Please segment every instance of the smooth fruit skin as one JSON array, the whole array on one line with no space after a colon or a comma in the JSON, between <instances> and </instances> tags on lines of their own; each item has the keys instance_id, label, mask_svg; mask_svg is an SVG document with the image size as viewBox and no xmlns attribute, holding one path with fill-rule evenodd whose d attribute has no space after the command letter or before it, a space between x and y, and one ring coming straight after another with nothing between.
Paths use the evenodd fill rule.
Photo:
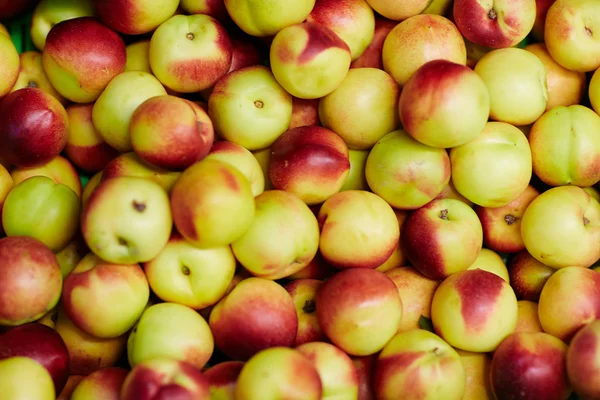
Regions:
<instances>
[{"instance_id":1,"label":"smooth fruit skin","mask_svg":"<svg viewBox=\"0 0 600 400\"><path fill-rule=\"evenodd\" d=\"M208 379L210 386L211 397L215 399L226 400L230 400L235 399L235 393L237 381L240 373L245 363L241 361L222 361L203 371L204 376Z\"/></svg>"},{"instance_id":2,"label":"smooth fruit skin","mask_svg":"<svg viewBox=\"0 0 600 400\"><path fill-rule=\"evenodd\" d=\"M109 264L98 259L94 254L84 258L67 277L64 282L61 300L66 313L76 326L91 335L100 338L116 338L128 332L135 324L146 307L149 299L150 291L149 286L143 271L138 264L126 265Z\"/></svg>"},{"instance_id":3,"label":"smooth fruit skin","mask_svg":"<svg viewBox=\"0 0 600 400\"><path fill-rule=\"evenodd\" d=\"M481 222L483 228L484 242L484 246L497 252L515 253L525 249L521 234L521 225L523 214L533 199L539 195L539 191L530 184L516 199L504 206L500 207L487 207L475 206L474 208Z\"/></svg>"},{"instance_id":4,"label":"smooth fruit skin","mask_svg":"<svg viewBox=\"0 0 600 400\"><path fill-rule=\"evenodd\" d=\"M527 45L524 49L534 54L541 60L545 67L547 74L548 98L546 108L546 112L557 106L570 106L580 103L587 86L587 80L585 72L572 71L565 68L556 62L549 53L545 43L536 43ZM548 0L541 0L538 4L542 2Z\"/></svg>"},{"instance_id":5,"label":"smooth fruit skin","mask_svg":"<svg viewBox=\"0 0 600 400\"><path fill-rule=\"evenodd\" d=\"M443 148L450 148L465 144L479 135L488 121L490 110L490 100L488 90L481 78L469 68L463 65L444 60L435 60L427 63L417 70L403 87L399 102L399 114L404 128L415 139L429 146Z\"/></svg>"},{"instance_id":6,"label":"smooth fruit skin","mask_svg":"<svg viewBox=\"0 0 600 400\"><path fill-rule=\"evenodd\" d=\"M465 41L455 24L445 17L437 15L422 14L410 17L396 25L389 33L384 42L382 51L383 67L401 86L405 85L411 76L423 65L432 60L441 59L464 65L466 65L467 57Z\"/></svg>"},{"instance_id":7,"label":"smooth fruit skin","mask_svg":"<svg viewBox=\"0 0 600 400\"><path fill-rule=\"evenodd\" d=\"M489 374L491 361L491 357L485 353L479 353L469 352L461 350L457 350L462 362L466 376L465 392L462 400L490 400L494 399L489 380Z\"/></svg>"},{"instance_id":8,"label":"smooth fruit skin","mask_svg":"<svg viewBox=\"0 0 600 400\"><path fill-rule=\"evenodd\" d=\"M45 46L47 36L53 26L65 20L89 16L94 16L95 11L91 0L71 1L73 0L43 0L39 1L33 12L31 19L31 30L30 28L31 39L34 45L38 50L42 51Z\"/></svg>"},{"instance_id":9,"label":"smooth fruit skin","mask_svg":"<svg viewBox=\"0 0 600 400\"><path fill-rule=\"evenodd\" d=\"M58 156L63 150L67 143L68 135L68 116L63 106L56 98L37 88L23 88L9 94L0 101L0 158L5 162L14 166L27 167L38 166L46 163Z\"/></svg>"},{"instance_id":10,"label":"smooth fruit skin","mask_svg":"<svg viewBox=\"0 0 600 400\"><path fill-rule=\"evenodd\" d=\"M419 272L412 266L399 266L384 273L394 282L397 287L402 303L403 308L400 326L398 331L401 332L419 328L421 317L431 318L431 305L434 294L440 282L426 277Z\"/></svg>"},{"instance_id":11,"label":"smooth fruit skin","mask_svg":"<svg viewBox=\"0 0 600 400\"><path fill-rule=\"evenodd\" d=\"M566 360L566 366L569 379L575 392L583 398L597 398L600 394L600 383L597 378L600 373L600 366L598 360L599 343L600 339L600 321L594 321L580 329L573 338L567 351Z\"/></svg>"},{"instance_id":12,"label":"smooth fruit skin","mask_svg":"<svg viewBox=\"0 0 600 400\"><path fill-rule=\"evenodd\" d=\"M348 190L334 195L328 199L321 205L318 215L318 220L321 232L319 244L320 253L328 263L338 268L377 268L387 260L398 246L400 233L398 221L391 206L380 197L370 192L358 190Z\"/></svg>"},{"instance_id":13,"label":"smooth fruit skin","mask_svg":"<svg viewBox=\"0 0 600 400\"><path fill-rule=\"evenodd\" d=\"M119 367L108 367L97 371L83 378L74 389L69 400L120 400L120 394L122 386L130 371Z\"/></svg>"},{"instance_id":14,"label":"smooth fruit skin","mask_svg":"<svg viewBox=\"0 0 600 400\"><path fill-rule=\"evenodd\" d=\"M442 280L455 273L468 269L476 260L482 248L483 236L481 224L474 210L462 202L454 199L438 199L431 202L410 214L404 224L402 234L403 247L410 262L417 270L430 279Z\"/></svg>"},{"instance_id":15,"label":"smooth fruit skin","mask_svg":"<svg viewBox=\"0 0 600 400\"><path fill-rule=\"evenodd\" d=\"M342 138L331 130L318 126L302 126L287 131L277 139L271 147L271 154L269 166L269 178L275 189L292 192L310 206L316 205L321 203L340 191L350 171L349 150Z\"/></svg>"},{"instance_id":16,"label":"smooth fruit skin","mask_svg":"<svg viewBox=\"0 0 600 400\"><path fill-rule=\"evenodd\" d=\"M529 399L566 400L572 392L567 376L566 362L567 345L555 337L543 332L522 332L509 335L495 350L490 369L492 388L497 399L520 398L524 392Z\"/></svg>"},{"instance_id":17,"label":"smooth fruit skin","mask_svg":"<svg viewBox=\"0 0 600 400\"><path fill-rule=\"evenodd\" d=\"M108 26L118 32L128 35L140 35L153 31L176 12L179 4L179 0L93 0L96 15Z\"/></svg>"},{"instance_id":18,"label":"smooth fruit skin","mask_svg":"<svg viewBox=\"0 0 600 400\"><path fill-rule=\"evenodd\" d=\"M5 35L0 35L0 49L2 49L0 59L0 65L2 65L2 71L0 71L0 99L10 92L17 80L19 75L20 59L16 48L12 42L10 37Z\"/></svg>"},{"instance_id":19,"label":"smooth fruit skin","mask_svg":"<svg viewBox=\"0 0 600 400\"><path fill-rule=\"evenodd\" d=\"M519 300L527 300L537 302L541 292L547 280L556 270L545 265L536 259L525 249L512 255L507 265L509 273L511 286L514 290Z\"/></svg>"},{"instance_id":20,"label":"smooth fruit skin","mask_svg":"<svg viewBox=\"0 0 600 400\"><path fill-rule=\"evenodd\" d=\"M538 304L535 302L527 300L518 300L518 319L517 324L513 333L522 332L543 332L543 329L539 320Z\"/></svg>"},{"instance_id":21,"label":"smooth fruit skin","mask_svg":"<svg viewBox=\"0 0 600 400\"><path fill-rule=\"evenodd\" d=\"M66 247L76 233L79 227L80 199L74 191L65 185L55 183L52 179L45 176L33 176L16 185L6 197L2 211L2 225L7 236L27 236L35 238L41 241L56 253Z\"/></svg>"},{"instance_id":22,"label":"smooth fruit skin","mask_svg":"<svg viewBox=\"0 0 600 400\"><path fill-rule=\"evenodd\" d=\"M42 53L37 51L26 51L19 54L20 64L20 69L18 78L11 90L11 92L27 87L34 88L39 88L55 97L61 104L65 105L68 101L53 87L48 78L43 66L43 62Z\"/></svg>"},{"instance_id":23,"label":"smooth fruit skin","mask_svg":"<svg viewBox=\"0 0 600 400\"><path fill-rule=\"evenodd\" d=\"M556 0L548 9L545 22L544 39L550 54L559 64L570 70L582 72L590 72L600 68L600 40L597 33L600 28L600 11L595 0Z\"/></svg>"},{"instance_id":24,"label":"smooth fruit skin","mask_svg":"<svg viewBox=\"0 0 600 400\"><path fill-rule=\"evenodd\" d=\"M397 24L397 22L384 18L379 15L375 15L375 26L373 39L360 57L355 60L351 63L351 69L358 68L373 68L382 70L383 68L382 51L384 42L388 34Z\"/></svg>"},{"instance_id":25,"label":"smooth fruit skin","mask_svg":"<svg viewBox=\"0 0 600 400\"><path fill-rule=\"evenodd\" d=\"M339 348L329 343L323 342L313 342L311 343L306 343L296 347L296 350L303 354L312 361L320 375L323 390L322 399L326 400L344 398L352 399L357 398L359 382L358 374L351 358Z\"/></svg>"},{"instance_id":26,"label":"smooth fruit skin","mask_svg":"<svg viewBox=\"0 0 600 400\"><path fill-rule=\"evenodd\" d=\"M451 149L450 154L452 177L452 182L459 193L477 205L485 207L502 207L516 199L528 186L532 175L532 167L531 150L526 136L516 127L507 123L499 122L488 122L482 132L473 140L463 145Z\"/></svg>"},{"instance_id":27,"label":"smooth fruit skin","mask_svg":"<svg viewBox=\"0 0 600 400\"><path fill-rule=\"evenodd\" d=\"M297 196L289 192L274 190L261 193L255 197L256 212L250 228L241 238L232 243L231 247L238 261L253 275L270 279L281 279L299 271L307 265L315 256L319 247L319 228L317 220L308 206Z\"/></svg>"},{"instance_id":28,"label":"smooth fruit skin","mask_svg":"<svg viewBox=\"0 0 600 400\"><path fill-rule=\"evenodd\" d=\"M341 2L334 0L317 0L307 20L307 21L321 24L328 27L347 43L350 49L352 60L359 58L373 39L375 30L375 16L373 10L366 0L345 0Z\"/></svg>"},{"instance_id":29,"label":"smooth fruit skin","mask_svg":"<svg viewBox=\"0 0 600 400\"><path fill-rule=\"evenodd\" d=\"M201 309L215 304L225 295L235 274L236 260L230 246L225 246L206 249L201 249L193 245L174 232L168 243L156 257L143 265L145 273L153 293L163 301L179 303L195 309Z\"/></svg>"},{"instance_id":30,"label":"smooth fruit skin","mask_svg":"<svg viewBox=\"0 0 600 400\"><path fill-rule=\"evenodd\" d=\"M67 381L70 371L70 360L68 350L63 340L55 330L39 323L31 322L10 329L0 336L0 359L4 359L16 356L24 356L33 359L41 364L51 375L56 393L60 393Z\"/></svg>"},{"instance_id":31,"label":"smooth fruit skin","mask_svg":"<svg viewBox=\"0 0 600 400\"><path fill-rule=\"evenodd\" d=\"M322 398L323 388L318 371L307 357L297 350L283 347L273 347L260 352L246 362L240 373L236 387L235 396L236 400L252 400L256 399L267 400L287 399L292 400L318 400Z\"/></svg>"},{"instance_id":32,"label":"smooth fruit skin","mask_svg":"<svg viewBox=\"0 0 600 400\"><path fill-rule=\"evenodd\" d=\"M118 156L119 152L107 144L94 126L92 117L94 104L75 104L68 105L66 109L69 122L69 131L68 140L64 150L66 155L71 162L81 169L88 172L97 172L105 168L107 164Z\"/></svg>"},{"instance_id":33,"label":"smooth fruit skin","mask_svg":"<svg viewBox=\"0 0 600 400\"><path fill-rule=\"evenodd\" d=\"M211 159L215 159L229 164L239 169L247 179L251 185L253 195L256 197L265 191L265 175L262 168L261 161L251 152L244 147L229 141L223 140L215 143L210 149L210 151L206 158ZM270 149L266 149L267 156L270 158Z\"/></svg>"},{"instance_id":34,"label":"smooth fruit skin","mask_svg":"<svg viewBox=\"0 0 600 400\"><path fill-rule=\"evenodd\" d=\"M459 355L452 347L438 336L428 331L420 329L414 329L396 335L389 341L378 356L373 379L373 383L377 399L388 400L403 398L410 398L415 395L423 399L438 399L459 400L463 398L466 384L466 374Z\"/></svg>"},{"instance_id":35,"label":"smooth fruit skin","mask_svg":"<svg viewBox=\"0 0 600 400\"><path fill-rule=\"evenodd\" d=\"M188 363L194 367L200 369L205 366L212 355L214 348L213 336L207 322L201 315L191 308L175 303L158 303L146 308L136 325L130 333L127 343L127 355L129 364L133 367L153 359L166 357Z\"/></svg>"},{"instance_id":36,"label":"smooth fruit skin","mask_svg":"<svg viewBox=\"0 0 600 400\"><path fill-rule=\"evenodd\" d=\"M228 245L239 239L250 227L255 214L255 203L250 184L244 175L236 168L229 164L214 159L204 159L185 170L173 188L171 195L171 208L175 226L181 235L193 244L201 248L218 247Z\"/></svg>"},{"instance_id":37,"label":"smooth fruit skin","mask_svg":"<svg viewBox=\"0 0 600 400\"><path fill-rule=\"evenodd\" d=\"M140 71L145 72L152 73L152 71L149 62L149 53L150 39L145 39L131 43L126 46L126 52L127 56L125 70L123 71Z\"/></svg>"},{"instance_id":38,"label":"smooth fruit skin","mask_svg":"<svg viewBox=\"0 0 600 400\"><path fill-rule=\"evenodd\" d=\"M57 184L63 184L69 188L79 197L81 197L82 189L81 180L78 172L73 164L66 158L62 156L58 156L46 164L36 167L27 168L17 167L11 170L11 176L13 180L13 184L17 185L25 180L35 176L42 176L50 178Z\"/></svg>"},{"instance_id":39,"label":"smooth fruit skin","mask_svg":"<svg viewBox=\"0 0 600 400\"><path fill-rule=\"evenodd\" d=\"M593 75L589 83L588 93L591 104L593 108L596 113L600 113L600 66Z\"/></svg>"},{"instance_id":40,"label":"smooth fruit skin","mask_svg":"<svg viewBox=\"0 0 600 400\"><path fill-rule=\"evenodd\" d=\"M398 106L399 87L393 78L383 70L372 68L353 68L348 73L340 85L331 93L319 100L318 111L319 118L323 126L332 130L342 137L350 149L357 150L369 150L386 134L397 129L399 125Z\"/></svg>"},{"instance_id":41,"label":"smooth fruit skin","mask_svg":"<svg viewBox=\"0 0 600 400\"><path fill-rule=\"evenodd\" d=\"M165 96L155 96L143 102L134 112L131 118L129 129L131 144L134 151L142 160L150 164L166 170L183 170L204 158L209 152L214 140L214 131L212 122L204 110L196 103L170 95Z\"/></svg>"},{"instance_id":42,"label":"smooth fruit skin","mask_svg":"<svg viewBox=\"0 0 600 400\"><path fill-rule=\"evenodd\" d=\"M527 37L534 25L536 17L536 0L523 0L519 1L499 0L492 2L477 0L456 0L453 5L453 17L459 29L466 39L482 46L494 48L505 48L514 46Z\"/></svg>"},{"instance_id":43,"label":"smooth fruit skin","mask_svg":"<svg viewBox=\"0 0 600 400\"><path fill-rule=\"evenodd\" d=\"M215 126L216 133L226 140L240 145L251 151L261 150L271 146L276 139L289 128L292 116L292 96L284 90L267 67L260 65L255 65L236 70L219 79L213 89L208 101L209 114Z\"/></svg>"},{"instance_id":44,"label":"smooth fruit skin","mask_svg":"<svg viewBox=\"0 0 600 400\"><path fill-rule=\"evenodd\" d=\"M349 47L337 34L325 26L310 22L305 22L287 27L278 32L271 45L269 56L271 69L276 79L287 92L296 97L304 99L317 99L329 94L341 84L348 72L351 62L351 56Z\"/></svg>"},{"instance_id":45,"label":"smooth fruit skin","mask_svg":"<svg viewBox=\"0 0 600 400\"><path fill-rule=\"evenodd\" d=\"M521 224L521 234L527 250L532 256L542 263L555 269L572 266L589 267L595 263L600 257L600 204L581 188L574 186L560 186L548 190L536 197L525 210Z\"/></svg>"},{"instance_id":46,"label":"smooth fruit skin","mask_svg":"<svg viewBox=\"0 0 600 400\"><path fill-rule=\"evenodd\" d=\"M573 105L568 107L558 106L543 114L533 125L529 134L529 140L533 161L533 172L545 183L553 187L571 185L582 187L594 186L600 179L600 139L594 133L600 130L600 116L591 109L581 105ZM568 131L571 135L564 135Z\"/></svg>"},{"instance_id":47,"label":"smooth fruit skin","mask_svg":"<svg viewBox=\"0 0 600 400\"><path fill-rule=\"evenodd\" d=\"M474 71L480 76L487 86L490 97L490 120L504 122L519 126L529 125L536 121L546 110L548 98L547 74L545 66L539 58L530 52L519 48L505 48L492 51L483 56L475 66Z\"/></svg>"},{"instance_id":48,"label":"smooth fruit skin","mask_svg":"<svg viewBox=\"0 0 600 400\"><path fill-rule=\"evenodd\" d=\"M122 357L126 348L127 335L109 339L102 339L94 337L80 330L73 323L66 315L63 309L59 304L51 318L56 321L54 328L64 340L70 355L70 371L72 375L87 375L103 368L114 366Z\"/></svg>"},{"instance_id":49,"label":"smooth fruit skin","mask_svg":"<svg viewBox=\"0 0 600 400\"><path fill-rule=\"evenodd\" d=\"M228 13L237 26L249 35L260 37L268 37L276 34L285 27L303 22L309 15L315 5L315 0L301 0L291 3L285 0L270 0L266 3L261 0L225 0L224 3Z\"/></svg>"},{"instance_id":50,"label":"smooth fruit skin","mask_svg":"<svg viewBox=\"0 0 600 400\"><path fill-rule=\"evenodd\" d=\"M81 217L81 227L84 238L89 248L102 259L110 263L125 264L133 264L149 261L158 255L169 239L172 228L172 217L167 193L156 183L146 179L134 177L119 177L103 181L91 195ZM147 235L138 235L145 231Z\"/></svg>"},{"instance_id":51,"label":"smooth fruit skin","mask_svg":"<svg viewBox=\"0 0 600 400\"><path fill-rule=\"evenodd\" d=\"M108 145L122 153L133 150L129 130L132 116L137 108L145 101L152 97L168 94L162 84L151 74L139 71L122 72L111 80L94 104L92 114L93 124L97 131ZM132 92L131 87L137 88Z\"/></svg>"},{"instance_id":52,"label":"smooth fruit skin","mask_svg":"<svg viewBox=\"0 0 600 400\"><path fill-rule=\"evenodd\" d=\"M431 315L434 328L437 333L452 346L464 350L474 352L491 352L515 329L518 317L518 306L516 297L509 283L493 273L478 269L459 272L445 279L436 291L433 298Z\"/></svg>"},{"instance_id":53,"label":"smooth fruit skin","mask_svg":"<svg viewBox=\"0 0 600 400\"><path fill-rule=\"evenodd\" d=\"M200 91L210 88L223 76L229 71L232 58L232 48L230 36L222 24L215 19L207 15L198 14L194 15L176 15L170 18L158 27L151 37L149 51L149 62L153 73L163 85L175 92L184 93L191 93Z\"/></svg>"},{"instance_id":54,"label":"smooth fruit skin","mask_svg":"<svg viewBox=\"0 0 600 400\"><path fill-rule=\"evenodd\" d=\"M61 95L73 102L82 103L87 103L95 101L113 78L124 70L126 62L126 49L122 38L115 32L93 17L80 17L63 21L54 26L47 35L46 42L42 53L44 69L51 83Z\"/></svg>"},{"instance_id":55,"label":"smooth fruit skin","mask_svg":"<svg viewBox=\"0 0 600 400\"><path fill-rule=\"evenodd\" d=\"M377 142L370 152L366 162L365 171L366 179L371 190L385 200L393 207L397 209L410 210L418 209L433 200L449 183L451 174L450 159L445 149L434 148L423 144L414 139L405 130L397 130L387 134Z\"/></svg>"},{"instance_id":56,"label":"smooth fruit skin","mask_svg":"<svg viewBox=\"0 0 600 400\"><path fill-rule=\"evenodd\" d=\"M0 386L2 389L2 396L7 399L16 400L54 400L56 395L51 376L45 368L38 362L28 357L17 356L9 358L0 361Z\"/></svg>"},{"instance_id":57,"label":"smooth fruit skin","mask_svg":"<svg viewBox=\"0 0 600 400\"><path fill-rule=\"evenodd\" d=\"M292 297L285 289L274 281L262 278L251 277L241 281L214 307L210 315L209 323L215 339L216 346L231 359L245 361L261 351L276 346L290 347L294 344L298 327L298 317Z\"/></svg>"},{"instance_id":58,"label":"smooth fruit skin","mask_svg":"<svg viewBox=\"0 0 600 400\"><path fill-rule=\"evenodd\" d=\"M592 269L577 267L566 267L555 272L548 280L544 286L540 295L538 310L540 322L544 331L568 343L577 332L581 328L600 317L600 274Z\"/></svg>"},{"instance_id":59,"label":"smooth fruit skin","mask_svg":"<svg viewBox=\"0 0 600 400\"><path fill-rule=\"evenodd\" d=\"M120 395L120 400L144 400L180 398L199 400L210 400L210 384L199 368L191 364L164 356L146 361L134 367L128 375L123 383Z\"/></svg>"},{"instance_id":60,"label":"smooth fruit skin","mask_svg":"<svg viewBox=\"0 0 600 400\"><path fill-rule=\"evenodd\" d=\"M152 165L142 160L136 153L132 151L120 155L109 162L103 170L98 173L101 174L101 182L118 177L135 177L144 178L159 184L167 193L171 193L174 186L181 175L181 171L169 171Z\"/></svg>"},{"instance_id":61,"label":"smooth fruit skin","mask_svg":"<svg viewBox=\"0 0 600 400\"><path fill-rule=\"evenodd\" d=\"M360 356L371 355L379 352L398 331L402 315L402 303L396 286L392 280L384 274L376 270L361 268L350 268L337 273L328 279L318 291L316 299L318 323L330 341L351 356Z\"/></svg>"}]
</instances>

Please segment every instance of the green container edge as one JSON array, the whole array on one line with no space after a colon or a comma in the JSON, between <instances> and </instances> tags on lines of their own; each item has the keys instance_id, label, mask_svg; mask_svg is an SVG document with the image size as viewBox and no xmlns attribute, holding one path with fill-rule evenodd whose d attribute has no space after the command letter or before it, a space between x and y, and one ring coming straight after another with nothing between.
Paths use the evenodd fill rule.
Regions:
<instances>
[{"instance_id":1,"label":"green container edge","mask_svg":"<svg viewBox=\"0 0 600 400\"><path fill-rule=\"evenodd\" d=\"M14 20L6 22L5 25L19 54L29 51L37 51L37 49L34 45L31 38L30 30L32 15L32 13L28 13ZM82 188L84 188L89 181L90 175L84 171L78 170L79 175Z\"/></svg>"}]
</instances>

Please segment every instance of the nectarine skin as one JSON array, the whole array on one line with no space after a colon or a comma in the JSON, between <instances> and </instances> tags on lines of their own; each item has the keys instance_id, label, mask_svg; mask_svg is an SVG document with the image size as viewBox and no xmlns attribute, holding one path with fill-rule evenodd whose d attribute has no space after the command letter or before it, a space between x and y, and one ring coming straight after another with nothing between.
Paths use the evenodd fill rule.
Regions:
<instances>
[{"instance_id":1,"label":"nectarine skin","mask_svg":"<svg viewBox=\"0 0 600 400\"><path fill-rule=\"evenodd\" d=\"M297 195L310 206L321 203L340 190L350 170L349 154L347 146L339 135L328 129L317 126L304 126L289 130L279 137L271 147L272 153L269 169L269 178L276 189L289 191Z\"/></svg>"},{"instance_id":2,"label":"nectarine skin","mask_svg":"<svg viewBox=\"0 0 600 400\"><path fill-rule=\"evenodd\" d=\"M67 381L70 371L70 360L68 350L62 338L54 329L35 322L32 322L10 329L0 336L0 359L16 356L25 356L33 359L41 363L48 371L52 377L56 393L60 393Z\"/></svg>"},{"instance_id":3,"label":"nectarine skin","mask_svg":"<svg viewBox=\"0 0 600 400\"><path fill-rule=\"evenodd\" d=\"M351 268L342 271L327 279L317 293L316 302L317 317L320 326L331 342L352 356L364 356L374 354L380 351L385 345L398 331L402 315L402 303L397 288L392 280L383 273L373 269L357 268Z\"/></svg>"},{"instance_id":4,"label":"nectarine skin","mask_svg":"<svg viewBox=\"0 0 600 400\"><path fill-rule=\"evenodd\" d=\"M69 120L69 134L68 141L65 148L65 154L77 167L89 172L96 172L102 170L108 163L119 155L118 151L109 146L95 129L93 125L92 117L93 103L86 104L73 104L67 107L66 110Z\"/></svg>"},{"instance_id":5,"label":"nectarine skin","mask_svg":"<svg viewBox=\"0 0 600 400\"><path fill-rule=\"evenodd\" d=\"M491 380L494 393L498 399L511 399L522 398L525 392L528 399L551 400L564 400L568 398L571 392L566 369L566 357L567 345L560 340L546 333L540 332L521 332L509 336L495 350L491 365Z\"/></svg>"},{"instance_id":6,"label":"nectarine skin","mask_svg":"<svg viewBox=\"0 0 600 400\"><path fill-rule=\"evenodd\" d=\"M261 278L247 278L239 283L236 287L215 306L208 320L214 336L215 343L220 350L234 360L247 360L257 353L265 349L276 346L283 346L290 347L294 345L298 327L298 319L294 302L286 290L273 281Z\"/></svg>"},{"instance_id":7,"label":"nectarine skin","mask_svg":"<svg viewBox=\"0 0 600 400\"><path fill-rule=\"evenodd\" d=\"M583 398L598 398L600 394L600 382L598 379L600 372L600 366L598 362L598 353L600 350L600 321L597 320L579 330L572 340L567 351L567 358L566 363L569 379L573 386L575 392Z\"/></svg>"},{"instance_id":8,"label":"nectarine skin","mask_svg":"<svg viewBox=\"0 0 600 400\"><path fill-rule=\"evenodd\" d=\"M0 291L0 325L19 325L40 318L57 304L62 288L62 279L58 262L51 250L39 240L24 236L11 236L0 239L0 283L3 287Z\"/></svg>"},{"instance_id":9,"label":"nectarine skin","mask_svg":"<svg viewBox=\"0 0 600 400\"><path fill-rule=\"evenodd\" d=\"M7 163L20 167L30 167L44 164L52 160L62 152L67 143L68 135L68 118L65 109L56 98L36 88L24 88L9 94L0 101L0 157Z\"/></svg>"},{"instance_id":10,"label":"nectarine skin","mask_svg":"<svg viewBox=\"0 0 600 400\"><path fill-rule=\"evenodd\" d=\"M555 271L554 269L547 266L537 260L524 249L511 257L507 265L510 278L510 283L513 288L518 299L523 300L527 300L536 302L539 300L540 294L546 282Z\"/></svg>"},{"instance_id":11,"label":"nectarine skin","mask_svg":"<svg viewBox=\"0 0 600 400\"><path fill-rule=\"evenodd\" d=\"M201 371L190 364L172 359L157 358L136 366L128 375L123 385L121 396L121 400L142 400L165 399L191 399L206 400L210 399L210 387L208 379L203 375Z\"/></svg>"},{"instance_id":12,"label":"nectarine skin","mask_svg":"<svg viewBox=\"0 0 600 400\"><path fill-rule=\"evenodd\" d=\"M61 95L72 101L80 103L88 103L97 99L103 90L114 77L124 71L126 63L126 49L123 39L115 32L99 21L94 17L81 17L60 22L54 26L48 34L43 52L43 65L50 81Z\"/></svg>"}]
</instances>

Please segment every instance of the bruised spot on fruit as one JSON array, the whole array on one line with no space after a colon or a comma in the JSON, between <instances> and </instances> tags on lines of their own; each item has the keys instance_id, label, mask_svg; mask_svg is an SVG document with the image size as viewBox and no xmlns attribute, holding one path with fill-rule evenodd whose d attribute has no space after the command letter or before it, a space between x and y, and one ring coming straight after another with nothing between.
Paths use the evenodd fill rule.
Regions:
<instances>
[{"instance_id":1,"label":"bruised spot on fruit","mask_svg":"<svg viewBox=\"0 0 600 400\"><path fill-rule=\"evenodd\" d=\"M583 222L584 226L589 224L590 222L590 220L585 217L583 217Z\"/></svg>"},{"instance_id":2,"label":"bruised spot on fruit","mask_svg":"<svg viewBox=\"0 0 600 400\"><path fill-rule=\"evenodd\" d=\"M338 48L347 50L349 53L349 47L338 35L328 28L318 24L309 22L304 24L304 28L307 34L308 38L304 49L298 58L299 65L309 62L322 52L330 48Z\"/></svg>"},{"instance_id":3,"label":"bruised spot on fruit","mask_svg":"<svg viewBox=\"0 0 600 400\"><path fill-rule=\"evenodd\" d=\"M138 212L143 212L146 208L146 204L134 200L132 203L133 208Z\"/></svg>"},{"instance_id":4,"label":"bruised spot on fruit","mask_svg":"<svg viewBox=\"0 0 600 400\"><path fill-rule=\"evenodd\" d=\"M123 238L122 237L118 237L118 241L119 245L123 246L127 246L128 242Z\"/></svg>"},{"instance_id":5,"label":"bruised spot on fruit","mask_svg":"<svg viewBox=\"0 0 600 400\"><path fill-rule=\"evenodd\" d=\"M504 217L504 220L509 226L514 224L517 220L518 219L514 216L510 214L509 214Z\"/></svg>"},{"instance_id":6,"label":"bruised spot on fruit","mask_svg":"<svg viewBox=\"0 0 600 400\"><path fill-rule=\"evenodd\" d=\"M448 215L448 210L446 209L442 210L441 210L439 214L439 218L443 220L449 220Z\"/></svg>"},{"instance_id":7,"label":"bruised spot on fruit","mask_svg":"<svg viewBox=\"0 0 600 400\"><path fill-rule=\"evenodd\" d=\"M191 273L190 269L187 266L183 265L181 269L182 269L183 276L184 275L189 276Z\"/></svg>"},{"instance_id":8,"label":"bruised spot on fruit","mask_svg":"<svg viewBox=\"0 0 600 400\"><path fill-rule=\"evenodd\" d=\"M461 300L461 312L464 322L464 326L471 330L476 332L487 324L490 315L496 306L496 302L504 287L504 280L498 276L488 271L477 269L463 275L458 278L455 284L456 288Z\"/></svg>"},{"instance_id":9,"label":"bruised spot on fruit","mask_svg":"<svg viewBox=\"0 0 600 400\"><path fill-rule=\"evenodd\" d=\"M590 28L586 26L585 28L585 32L590 38L593 37L593 32Z\"/></svg>"},{"instance_id":10,"label":"bruised spot on fruit","mask_svg":"<svg viewBox=\"0 0 600 400\"><path fill-rule=\"evenodd\" d=\"M316 310L316 301L313 299L309 300L306 300L304 304L302 309L305 313L310 314L314 313Z\"/></svg>"}]
</instances>

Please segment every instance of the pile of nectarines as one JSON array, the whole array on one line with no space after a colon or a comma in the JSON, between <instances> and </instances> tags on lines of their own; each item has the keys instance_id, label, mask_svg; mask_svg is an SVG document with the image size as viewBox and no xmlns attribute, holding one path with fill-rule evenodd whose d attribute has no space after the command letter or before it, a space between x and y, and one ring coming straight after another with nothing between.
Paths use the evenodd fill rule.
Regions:
<instances>
[{"instance_id":1,"label":"pile of nectarines","mask_svg":"<svg viewBox=\"0 0 600 400\"><path fill-rule=\"evenodd\" d=\"M600 0L0 0L0 22L31 13L30 37L36 50L19 53L7 29L0 25L0 400L487 400L535 400L600 399Z\"/></svg>"}]
</instances>

